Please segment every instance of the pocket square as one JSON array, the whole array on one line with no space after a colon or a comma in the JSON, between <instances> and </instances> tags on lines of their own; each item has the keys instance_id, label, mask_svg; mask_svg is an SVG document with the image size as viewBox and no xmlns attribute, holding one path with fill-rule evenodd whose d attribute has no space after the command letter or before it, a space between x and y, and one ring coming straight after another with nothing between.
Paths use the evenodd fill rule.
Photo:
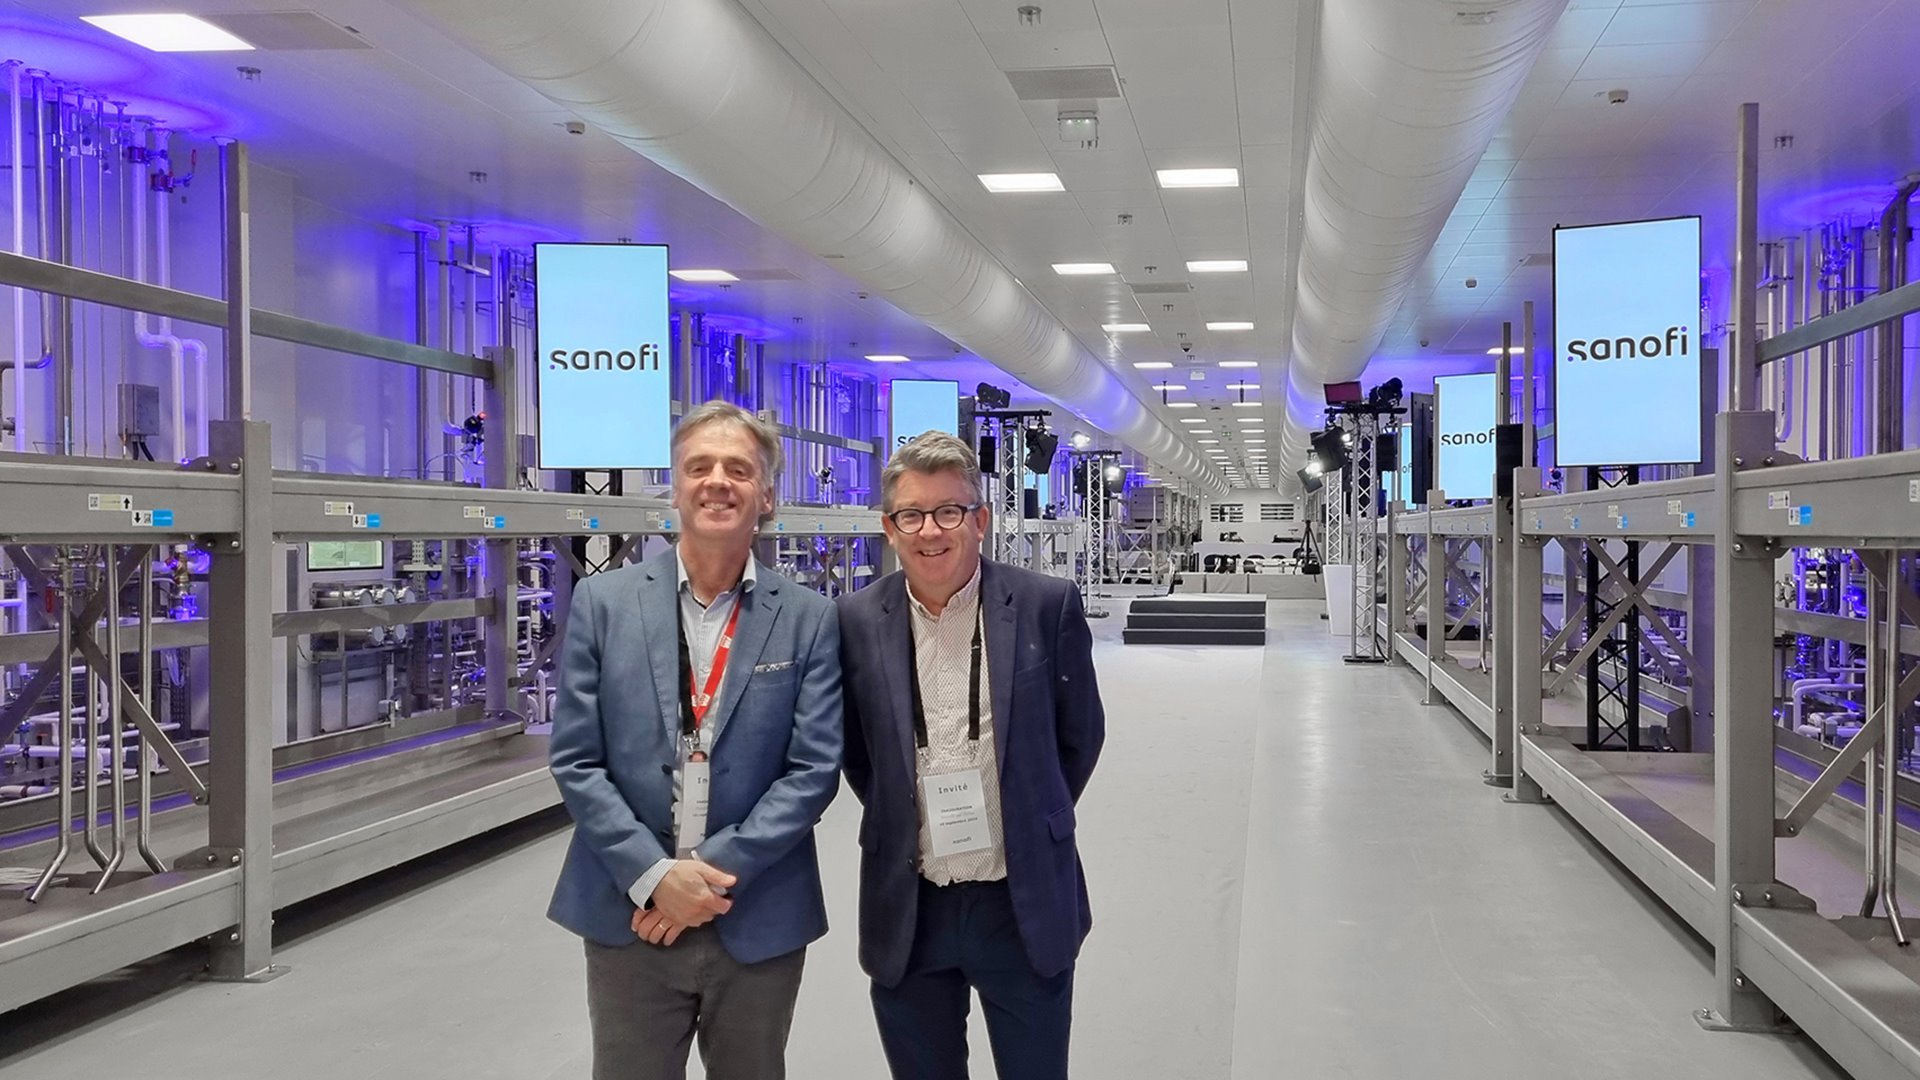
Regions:
<instances>
[{"instance_id":1,"label":"pocket square","mask_svg":"<svg viewBox=\"0 0 1920 1080\"><path fill-rule=\"evenodd\" d=\"M794 666L794 661L789 660L755 665L752 670L754 674L776 672L789 669Z\"/></svg>"}]
</instances>

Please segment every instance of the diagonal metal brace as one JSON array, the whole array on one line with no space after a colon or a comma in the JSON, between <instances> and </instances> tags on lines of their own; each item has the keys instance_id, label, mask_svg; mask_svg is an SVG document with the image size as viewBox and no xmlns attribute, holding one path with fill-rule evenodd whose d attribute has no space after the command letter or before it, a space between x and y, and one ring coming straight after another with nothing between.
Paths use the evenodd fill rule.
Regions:
<instances>
[{"instance_id":1,"label":"diagonal metal brace","mask_svg":"<svg viewBox=\"0 0 1920 1080\"><path fill-rule=\"evenodd\" d=\"M1697 682L1701 680L1701 669L1694 656L1679 639L1656 609L1646 600L1645 589L1657 575L1644 575L1638 586L1628 582L1626 573L1600 544L1590 548L1608 571L1607 580L1618 578L1627 592L1626 601L1637 607L1654 633L1679 656L1684 665L1684 673ZM1651 653L1661 665L1670 681L1678 674L1663 654Z\"/></svg>"},{"instance_id":2,"label":"diagonal metal brace","mask_svg":"<svg viewBox=\"0 0 1920 1080\"><path fill-rule=\"evenodd\" d=\"M10 739L27 718L33 707L62 673L57 670L59 650L57 645L39 665L12 703L0 708L0 742ZM114 589L98 589L74 620L76 627L92 626L101 620L112 598L129 580L149 550L144 547L136 547L119 561ZM70 603L71 598L63 597L61 603Z\"/></svg>"},{"instance_id":3,"label":"diagonal metal brace","mask_svg":"<svg viewBox=\"0 0 1920 1080\"><path fill-rule=\"evenodd\" d=\"M139 700L135 689L122 679L122 709L138 728L144 742L156 752L198 805L208 803L208 787ZM82 632L75 635L75 646L84 659L87 666L100 679L109 678L107 656L89 634ZM125 721L115 717L111 722L120 723ZM121 764L116 762L116 773Z\"/></svg>"},{"instance_id":4,"label":"diagonal metal brace","mask_svg":"<svg viewBox=\"0 0 1920 1080\"><path fill-rule=\"evenodd\" d=\"M1632 613L1640 609L1636 597L1631 591L1622 601L1616 603L1603 621L1588 637L1574 657L1557 673L1544 693L1549 696L1556 694L1575 676L1586 661L1610 636L1612 631ZM1657 559L1644 578L1652 581L1682 549L1682 544L1668 547Z\"/></svg>"}]
</instances>

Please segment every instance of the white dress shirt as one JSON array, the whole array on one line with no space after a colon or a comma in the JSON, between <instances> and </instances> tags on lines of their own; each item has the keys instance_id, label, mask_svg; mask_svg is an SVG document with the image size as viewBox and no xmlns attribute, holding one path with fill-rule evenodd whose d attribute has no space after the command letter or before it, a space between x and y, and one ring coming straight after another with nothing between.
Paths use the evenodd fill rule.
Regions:
<instances>
[{"instance_id":1,"label":"white dress shirt","mask_svg":"<svg viewBox=\"0 0 1920 1080\"><path fill-rule=\"evenodd\" d=\"M679 609L682 630L686 636L695 682L704 687L711 670L714 655L735 606L756 583L756 560L749 554L740 582L718 595L709 603L702 606L694 592L685 566L676 553ZM629 896L638 907L646 907L651 901L652 894L676 860L668 857L656 861L629 890ZM681 777L678 767L680 718L676 712L673 722L676 761L672 781L675 825L677 830ZM702 749L710 751L718 732L713 725L703 723L698 731ZM675 701L686 690L676 686Z\"/></svg>"},{"instance_id":2,"label":"white dress shirt","mask_svg":"<svg viewBox=\"0 0 1920 1080\"><path fill-rule=\"evenodd\" d=\"M937 885L1004 880L1007 874L989 675L983 642L980 695L981 717L979 740L968 738L972 637L981 614L979 569L971 580L950 599L939 615L935 615L907 589L919 684L928 732L928 749L915 753L919 778L978 768L991 840L989 846L981 850L936 858L931 855L932 839L921 785L916 784L916 802L919 808L920 875Z\"/></svg>"}]
</instances>

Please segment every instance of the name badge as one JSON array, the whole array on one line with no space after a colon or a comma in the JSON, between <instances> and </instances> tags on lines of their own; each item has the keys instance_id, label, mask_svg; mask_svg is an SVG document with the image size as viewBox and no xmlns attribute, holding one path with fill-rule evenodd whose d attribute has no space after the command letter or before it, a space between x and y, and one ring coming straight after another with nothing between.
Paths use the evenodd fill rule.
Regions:
<instances>
[{"instance_id":1,"label":"name badge","mask_svg":"<svg viewBox=\"0 0 1920 1080\"><path fill-rule=\"evenodd\" d=\"M676 839L676 857L682 859L692 858L694 851L705 839L709 808L711 777L710 763L702 753L694 753L681 763L681 795L678 807Z\"/></svg>"},{"instance_id":2,"label":"name badge","mask_svg":"<svg viewBox=\"0 0 1920 1080\"><path fill-rule=\"evenodd\" d=\"M984 850L992 846L980 769L976 768L922 777L922 796L931 835L931 857L938 858Z\"/></svg>"}]
</instances>

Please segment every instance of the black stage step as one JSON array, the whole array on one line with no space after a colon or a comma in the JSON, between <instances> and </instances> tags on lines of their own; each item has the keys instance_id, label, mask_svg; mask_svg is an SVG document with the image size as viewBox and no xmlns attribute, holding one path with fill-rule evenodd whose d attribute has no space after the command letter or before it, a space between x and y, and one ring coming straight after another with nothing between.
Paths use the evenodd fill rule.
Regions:
<instances>
[{"instance_id":1,"label":"black stage step","mask_svg":"<svg viewBox=\"0 0 1920 1080\"><path fill-rule=\"evenodd\" d=\"M1129 613L1179 614L1256 615L1264 619L1268 605L1264 597L1242 598L1195 597L1171 597L1141 598L1132 600Z\"/></svg>"},{"instance_id":2,"label":"black stage step","mask_svg":"<svg viewBox=\"0 0 1920 1080\"><path fill-rule=\"evenodd\" d=\"M1264 615L1248 614L1176 613L1138 612L1129 612L1126 627L1133 629L1243 630L1265 630Z\"/></svg>"},{"instance_id":3,"label":"black stage step","mask_svg":"<svg viewBox=\"0 0 1920 1080\"><path fill-rule=\"evenodd\" d=\"M1132 644L1204 645L1248 645L1263 646L1265 642L1265 629L1148 629L1128 627L1123 629L1123 641Z\"/></svg>"}]
</instances>

